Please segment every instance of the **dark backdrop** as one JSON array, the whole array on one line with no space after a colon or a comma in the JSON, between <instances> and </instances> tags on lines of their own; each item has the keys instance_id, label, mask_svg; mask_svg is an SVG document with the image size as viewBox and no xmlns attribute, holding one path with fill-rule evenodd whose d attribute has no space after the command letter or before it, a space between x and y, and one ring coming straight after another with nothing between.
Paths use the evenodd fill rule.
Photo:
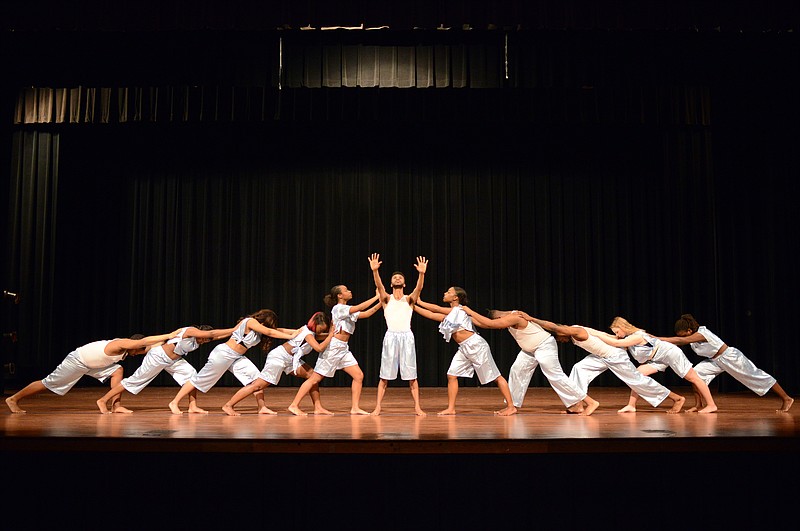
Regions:
<instances>
[{"instance_id":1,"label":"dark backdrop","mask_svg":"<svg viewBox=\"0 0 800 531\"><path fill-rule=\"evenodd\" d=\"M469 62L470 73L498 81L485 87L391 88L277 86L274 31L256 35L268 44L256 51L253 33L31 33L4 37L14 80L4 84L8 171L5 287L23 294L20 305L4 305L6 327L18 329L19 341L7 353L16 361L20 383L46 375L73 347L100 338L162 332L191 323L227 326L260 307L275 308L284 326L299 326L320 306L323 294L334 284L347 283L358 302L373 294L367 255L381 252L385 277L394 269L404 270L413 286L415 256L428 256L431 265L422 297L435 303L451 284L465 287L475 308L520 308L548 319L605 328L617 314L656 334L670 334L676 317L687 310L778 378L790 392L797 389L797 363L783 340L794 323L793 303L798 286L788 254L797 241L792 212L797 173L796 32L644 31L611 32L573 28L567 31L525 30L510 33L510 50L505 56L502 33L463 36L463 42L510 60L509 77L495 75L502 61ZM77 122L13 121L32 99L23 88L98 89L97 107L110 95L108 119L82 112ZM455 346L443 343L434 323L415 315L421 386L441 386ZM380 314L358 325L351 347L365 370L367 386L376 384L384 322ZM156 86L159 108L120 123L120 89ZM517 352L506 331L486 331L499 365L506 374ZM583 354L564 345L562 363L567 371ZM366 38L368 46L392 46L392 36ZM453 46L460 37L425 34L427 39ZM722 390L741 389L725 375L718 379ZM200 368L210 345L189 359ZM264 354L253 350L250 357L260 366ZM613 378L602 377L598 385L619 385ZM318 63L299 62L295 68L318 68ZM343 375L326 383L349 385ZM680 385L670 372L661 381ZM548 385L538 373L532 385ZM164 376L156 384L175 385Z\"/></svg>"}]
</instances>

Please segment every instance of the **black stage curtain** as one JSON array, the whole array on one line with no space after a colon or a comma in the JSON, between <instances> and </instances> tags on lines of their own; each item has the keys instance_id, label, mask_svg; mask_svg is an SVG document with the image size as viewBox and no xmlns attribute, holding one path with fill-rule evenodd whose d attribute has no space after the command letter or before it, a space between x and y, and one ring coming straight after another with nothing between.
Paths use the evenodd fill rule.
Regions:
<instances>
[{"instance_id":1,"label":"black stage curtain","mask_svg":"<svg viewBox=\"0 0 800 531\"><path fill-rule=\"evenodd\" d=\"M75 346L100 338L167 331L192 322L226 326L262 306L276 309L284 326L299 326L320 306L323 294L334 284L347 283L360 301L373 294L367 255L380 251L385 275L400 268L414 281L413 258L423 254L431 260L424 296L434 303L451 284L466 288L476 308L520 308L552 320L606 328L616 314L656 334L669 334L678 315L689 311L790 389L797 386L797 361L783 346L798 283L785 254L797 240L792 212L798 164L793 132L800 114L792 89L796 84L796 38L746 35L722 41L736 44L727 56L719 45L702 55L693 40L671 61L658 54L644 71L631 66L631 47L606 46L609 69L590 61L581 72L596 70L604 82L585 86L565 56L554 55L547 69L523 68L524 89L283 89L252 86L234 90L261 94L260 119L177 120L157 113L154 120L79 120L80 124L36 122L14 129L8 205L7 289L21 293L17 363L21 377L43 377ZM434 324L415 316L422 386L442 386L454 346L443 343ZM359 324L352 346L366 373L366 385L375 385L384 323L379 315ZM486 331L501 370L506 374L517 352L506 331ZM208 85L171 91L169 108L182 110L181 101L228 102L222 97L194 100ZM566 371L583 354L566 345L561 359ZM737 389L736 381L718 377L719 386ZM119 102L103 91L92 102ZM210 346L191 358L199 368ZM615 378L604 376L596 384L617 385ZM669 371L661 381L680 384ZM263 363L263 353L253 351L253 361ZM327 383L347 385L346 375ZM532 385L548 385L538 373ZM128 78L113 86L135 86Z\"/></svg>"},{"instance_id":2,"label":"black stage curtain","mask_svg":"<svg viewBox=\"0 0 800 531\"><path fill-rule=\"evenodd\" d=\"M474 308L522 309L548 319L605 329L616 314L656 334L668 334L680 312L691 310L733 343L738 331L727 326L720 308L726 297L718 240L720 228L708 130L690 127L551 127L489 132L482 125L430 128L319 124L313 127L248 128L239 126L82 128L64 133L18 133L17 153L38 158L35 168L58 168L22 196L58 190L51 203L19 199L15 237L21 246L14 272L26 294L19 365L34 364L38 377L54 367L70 349L94 339L163 332L187 324L233 325L240 317L265 306L277 310L282 326L297 327L322 306L322 295L335 284L347 284L359 302L375 292L366 257L381 252L384 277L399 268L415 282L414 258L424 254L430 261L423 297L435 303L452 284L466 288ZM432 322L415 315L421 386L446 385L445 373L455 346L444 343ZM359 323L351 345L365 372L367 385L376 384L384 322L380 314ZM484 331L505 374L519 351L506 331ZM583 354L566 344L562 363L567 371ZM200 368L209 346L190 359ZM349 377L336 375L328 384L347 385ZM249 354L258 366L265 358L257 348ZM603 376L597 384L616 385L615 379ZM26 173L18 173L19 183L31 183ZM548 385L539 373L532 385ZM297 385L293 378L284 378L283 385ZM231 376L220 384L237 385Z\"/></svg>"}]
</instances>

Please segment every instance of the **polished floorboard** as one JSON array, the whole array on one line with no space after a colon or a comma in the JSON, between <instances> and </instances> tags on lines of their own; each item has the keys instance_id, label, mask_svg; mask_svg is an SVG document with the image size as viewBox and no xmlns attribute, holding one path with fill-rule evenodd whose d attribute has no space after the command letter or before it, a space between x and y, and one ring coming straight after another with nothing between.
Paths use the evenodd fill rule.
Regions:
<instances>
[{"instance_id":1,"label":"polished floorboard","mask_svg":"<svg viewBox=\"0 0 800 531\"><path fill-rule=\"evenodd\" d=\"M297 389L289 387L267 388L265 401L278 415L258 415L254 398L248 397L236 407L241 416L227 416L220 408L238 388L217 387L197 399L209 413L173 415L167 407L178 387L149 387L136 396L125 393L122 403L134 413L101 415L94 404L107 388L79 387L62 397L45 392L21 401L25 414L0 413L0 454L7 492L26 501L41 500L41 509L52 515L90 505L80 520L82 528L142 529L146 518L151 528L217 529L219 525L279 525L284 529L504 529L509 526L551 529L585 529L588 525L621 529L703 529L752 529L798 519L796 506L800 492L800 404L787 413L777 412L781 401L773 395L761 397L747 391L715 395L720 410L716 414L667 414L667 405L655 409L641 400L635 414L617 414L629 396L624 388L589 389L601 406L591 416L567 415L551 388L530 388L521 412L506 418L492 413L504 406L497 388L461 387L455 415L437 415L447 404L446 388L421 388L420 395L427 417L415 416L408 387L389 387L380 416L350 415L350 388L322 388L322 402L333 416L294 416L286 410ZM35 513L14 511L6 517L12 528L48 521ZM375 405L375 387L363 389L360 406L369 412ZM689 389L673 389L687 397L687 404L694 402ZM97 519L99 499L107 512L105 519ZM311 412L308 397L301 406Z\"/></svg>"}]
</instances>

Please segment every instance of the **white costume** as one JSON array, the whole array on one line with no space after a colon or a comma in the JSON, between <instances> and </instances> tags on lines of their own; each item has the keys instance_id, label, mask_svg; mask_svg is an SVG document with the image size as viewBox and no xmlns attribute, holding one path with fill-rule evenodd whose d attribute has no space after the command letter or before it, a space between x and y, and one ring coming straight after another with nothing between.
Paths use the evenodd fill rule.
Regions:
<instances>
[{"instance_id":1,"label":"white costume","mask_svg":"<svg viewBox=\"0 0 800 531\"><path fill-rule=\"evenodd\" d=\"M555 338L536 323L527 322L527 327L521 330L510 326L508 330L514 338L521 349L515 361L510 370L508 384L514 405L518 408L522 406L530 381L537 367L541 366L542 371L565 406L570 407L582 401L586 396L586 390L581 391L564 372L560 364L558 356L558 348Z\"/></svg>"},{"instance_id":2,"label":"white costume","mask_svg":"<svg viewBox=\"0 0 800 531\"><path fill-rule=\"evenodd\" d=\"M692 368L691 363L681 349L673 344L654 337L641 330L639 330L630 335L642 337L646 342L644 345L635 345L628 347L628 351L635 360L641 364L648 364L657 369L658 372L664 372L668 366L683 379Z\"/></svg>"},{"instance_id":3,"label":"white costume","mask_svg":"<svg viewBox=\"0 0 800 531\"><path fill-rule=\"evenodd\" d=\"M453 358L447 373L450 376L471 378L476 373L480 382L484 385L493 381L501 376L491 353L490 347L486 340L477 333L471 319L461 305L454 307L440 324L438 329L448 343L453 333L459 330L466 330L474 333L469 338L459 343L458 349Z\"/></svg>"},{"instance_id":4,"label":"white costume","mask_svg":"<svg viewBox=\"0 0 800 531\"><path fill-rule=\"evenodd\" d=\"M728 346L721 355L716 356L720 349L725 343L704 326L700 326L697 331L705 337L706 341L690 343L692 349L698 356L709 358L700 362L694 367L696 372L707 385L720 373L727 372L738 381L760 396L764 396L776 383L776 379L758 367L737 348Z\"/></svg>"},{"instance_id":5,"label":"white costume","mask_svg":"<svg viewBox=\"0 0 800 531\"><path fill-rule=\"evenodd\" d=\"M627 353L623 349L609 345L593 334L594 330L587 327L580 327L585 329L589 335L588 339L583 341L572 339L573 344L581 348L590 354L574 365L569 376L581 390L586 392L591 381L607 370L611 370L615 375L655 408L671 394L669 390L652 378L639 372L631 361Z\"/></svg>"},{"instance_id":6,"label":"white costume","mask_svg":"<svg viewBox=\"0 0 800 531\"><path fill-rule=\"evenodd\" d=\"M169 356L161 345L150 349L137 370L129 377L122 380L123 387L132 394L137 394L153 380L162 370L166 370L180 386L190 380L197 372L194 367L183 357L200 347L195 337L184 338L184 335L188 328L184 326L176 337L168 340L166 344L175 344L173 354L181 357L173 359Z\"/></svg>"},{"instance_id":7,"label":"white costume","mask_svg":"<svg viewBox=\"0 0 800 531\"><path fill-rule=\"evenodd\" d=\"M218 382L226 370L231 372L243 385L247 385L259 377L259 372L256 366L244 354L240 354L223 343L216 346L209 355L207 362L202 369L189 380L195 388L205 393ZM253 318L244 318L230 337L248 349L261 342L261 334L253 330L245 334L248 321Z\"/></svg>"},{"instance_id":8,"label":"white costume","mask_svg":"<svg viewBox=\"0 0 800 531\"><path fill-rule=\"evenodd\" d=\"M350 352L348 343L340 340L334 337L327 348L320 355L315 366L314 371L325 377L332 377L337 370L359 364L351 352ZM337 304L331 309L332 323L335 333L343 331L353 334L355 330L355 325L358 319L360 312L356 312L350 313L351 306L343 304Z\"/></svg>"},{"instance_id":9,"label":"white costume","mask_svg":"<svg viewBox=\"0 0 800 531\"><path fill-rule=\"evenodd\" d=\"M281 377L282 373L289 374L295 373L302 363L302 357L310 352L313 348L305 339L310 335L314 334L307 326L303 326L298 334L293 338L277 346L268 353L263 369L258 377L272 385L277 385Z\"/></svg>"},{"instance_id":10,"label":"white costume","mask_svg":"<svg viewBox=\"0 0 800 531\"><path fill-rule=\"evenodd\" d=\"M380 378L384 380L393 380L397 378L398 369L403 380L413 380L417 379L415 339L410 327L411 318L414 310L408 300L408 296L404 295L399 299L390 294L389 300L384 306L383 311L387 325L387 330L383 339L380 372Z\"/></svg>"},{"instance_id":11,"label":"white costume","mask_svg":"<svg viewBox=\"0 0 800 531\"><path fill-rule=\"evenodd\" d=\"M103 382L121 367L116 362L120 361L127 355L127 351L117 355L111 356L105 354L105 347L111 340L101 340L84 345L69 353L63 361L42 382L47 389L61 396L65 395L84 374Z\"/></svg>"}]
</instances>

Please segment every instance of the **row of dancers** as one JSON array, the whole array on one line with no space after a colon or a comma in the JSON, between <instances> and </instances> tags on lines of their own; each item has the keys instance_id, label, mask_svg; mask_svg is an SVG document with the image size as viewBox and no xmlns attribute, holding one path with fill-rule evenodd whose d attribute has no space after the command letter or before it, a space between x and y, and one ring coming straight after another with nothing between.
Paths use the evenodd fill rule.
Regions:
<instances>
[{"instance_id":1,"label":"row of dancers","mask_svg":"<svg viewBox=\"0 0 800 531\"><path fill-rule=\"evenodd\" d=\"M333 415L321 403L319 383L341 370L351 376L351 415L380 415L389 380L408 380L415 414L424 417L417 377L417 356L411 321L413 312L438 323L438 329L446 342L454 341L458 346L447 371L447 406L439 415L455 415L460 378L477 377L482 386L495 382L505 406L493 413L502 416L515 415L523 404L530 381L538 366L564 405L566 413L590 415L601 405L587 393L592 381L608 369L631 389L629 401L618 413L633 413L640 398L656 408L671 399L667 414L681 413L687 400L651 377L669 368L692 385L696 404L685 411L706 414L718 411L708 385L717 375L726 372L761 397L771 391L781 398L780 412L788 412L794 401L771 375L760 369L739 350L728 345L689 314L682 315L675 324L675 337L657 337L617 316L610 325L611 334L581 325L563 325L535 317L520 310L491 310L487 316L470 309L465 289L453 285L442 296L442 305L429 303L420 298L429 261L419 256L414 265L419 277L413 291L406 295L405 275L399 271L392 272L388 291L380 278L381 255L373 253L368 259L376 289L374 297L353 305L353 293L344 285L335 285L323 299L331 313L317 312L299 329L278 328L276 312L265 308L242 318L231 328L215 329L208 325L183 327L166 334L97 341L76 348L45 379L34 381L5 400L12 413L26 413L19 405L21 399L48 390L63 397L85 374L110 384L110 390L96 402L100 413L132 413L120 403L123 393L138 394L164 370L181 386L168 406L173 414L182 415L181 404L186 398L188 413L207 414L197 403L198 392L207 393L228 370L243 385L221 408L229 416L239 416L235 406L251 394L256 398L259 414L278 414L266 405L264 389L277 385L283 373L305 379L287 410L296 416L308 415L299 405L309 395L315 415ZM370 413L360 407L364 374L348 345L358 320L373 316L381 308L388 327L383 338L376 407ZM476 329L507 329L520 348L506 380L498 369L487 341ZM588 353L565 374L559 360L557 342L571 342ZM213 349L199 372L184 358L204 343L227 338ZM122 358L144 354L143 362L131 376L123 377ZM268 353L262 371L245 354L258 343ZM680 347L687 345L703 360L693 366ZM302 359L313 350L320 354L313 368ZM286 340L270 350L273 338Z\"/></svg>"}]
</instances>

